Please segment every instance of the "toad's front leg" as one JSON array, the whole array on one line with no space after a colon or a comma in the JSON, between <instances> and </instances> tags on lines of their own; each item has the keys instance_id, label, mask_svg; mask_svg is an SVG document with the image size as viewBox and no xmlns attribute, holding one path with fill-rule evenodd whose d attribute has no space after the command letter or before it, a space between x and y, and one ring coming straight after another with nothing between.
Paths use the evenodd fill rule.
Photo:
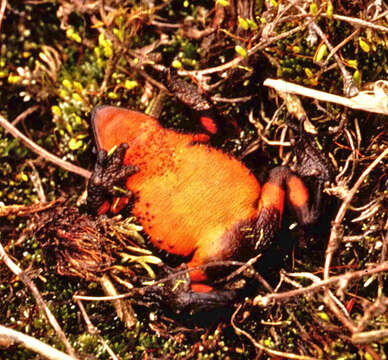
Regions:
<instances>
[{"instance_id":1,"label":"toad's front leg","mask_svg":"<svg viewBox=\"0 0 388 360\"><path fill-rule=\"evenodd\" d=\"M91 212L99 215L104 213L109 210L113 213L118 213L128 201L132 194L125 186L127 178L139 171L138 166L127 165L123 165L124 156L128 148L128 144L122 142L110 156L104 149L98 152L96 164L88 184L88 191L87 204L88 208Z\"/></svg>"}]
</instances>

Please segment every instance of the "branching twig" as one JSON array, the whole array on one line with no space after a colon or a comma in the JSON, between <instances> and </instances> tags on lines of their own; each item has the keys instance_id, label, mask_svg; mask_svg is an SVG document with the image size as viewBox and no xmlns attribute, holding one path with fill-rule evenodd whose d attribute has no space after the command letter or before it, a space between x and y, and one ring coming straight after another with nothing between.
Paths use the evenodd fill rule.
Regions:
<instances>
[{"instance_id":1,"label":"branching twig","mask_svg":"<svg viewBox=\"0 0 388 360\"><path fill-rule=\"evenodd\" d=\"M278 79L266 79L263 84L266 86L271 87L278 91L294 94L310 97L320 101L331 102L355 109L388 115L388 105L384 106L384 100L388 102L388 98L378 98L374 95L370 95L366 93L362 92L356 96L351 98L348 98L309 88L282 80Z\"/></svg>"},{"instance_id":2,"label":"branching twig","mask_svg":"<svg viewBox=\"0 0 388 360\"><path fill-rule=\"evenodd\" d=\"M383 329L381 330L377 330L357 333L352 336L352 342L358 344L372 343L380 340L384 338L388 337L388 329Z\"/></svg>"},{"instance_id":3,"label":"branching twig","mask_svg":"<svg viewBox=\"0 0 388 360\"><path fill-rule=\"evenodd\" d=\"M1 33L1 27L5 12L7 4L7 0L1 0L0 7L0 35Z\"/></svg>"},{"instance_id":4,"label":"branching twig","mask_svg":"<svg viewBox=\"0 0 388 360\"><path fill-rule=\"evenodd\" d=\"M300 355L292 353L288 353L276 350L271 349L263 345L257 341L246 331L240 328L236 325L235 320L237 313L241 310L242 304L236 310L232 316L231 320L231 324L237 335L243 335L250 340L254 347L267 353L273 356L289 359L302 360L317 360L317 358L304 355Z\"/></svg>"},{"instance_id":5,"label":"branching twig","mask_svg":"<svg viewBox=\"0 0 388 360\"><path fill-rule=\"evenodd\" d=\"M352 188L347 194L341 206L333 223L331 232L326 252L324 268L324 279L329 280L329 271L333 256L340 243L342 236L342 229L341 224L347 210L354 196L365 179L374 168L384 157L388 155L388 148L377 157L361 175ZM330 291L328 287L326 287L324 301L330 309L342 323L345 326L353 333L357 331L357 328L351 320L347 317L345 317L340 308L330 295Z\"/></svg>"},{"instance_id":6,"label":"branching twig","mask_svg":"<svg viewBox=\"0 0 388 360\"><path fill-rule=\"evenodd\" d=\"M337 54L334 52L333 56L337 63L340 70L342 74L343 80L343 87L345 96L350 97L357 95L359 91L358 90L354 83L352 75L348 71ZM315 22L311 21L309 25L322 40L326 45L330 52L333 52L333 47L329 41L327 36ZM296 6L303 14L307 14L306 10L300 6Z\"/></svg>"},{"instance_id":7,"label":"branching twig","mask_svg":"<svg viewBox=\"0 0 388 360\"><path fill-rule=\"evenodd\" d=\"M64 353L30 336L26 335L22 333L8 328L4 326L0 325L0 339L3 343L5 341L11 345L15 343L20 344L26 348L33 351L38 354L50 360L74 360L75 358Z\"/></svg>"},{"instance_id":8,"label":"branching twig","mask_svg":"<svg viewBox=\"0 0 388 360\"><path fill-rule=\"evenodd\" d=\"M79 175L87 179L91 177L91 172L83 168L77 166L61 159L62 158L57 157L38 145L28 138L17 129L2 116L0 114L0 125L6 129L11 135L18 139L26 146L35 153L40 156L58 166L64 169Z\"/></svg>"},{"instance_id":9,"label":"branching twig","mask_svg":"<svg viewBox=\"0 0 388 360\"><path fill-rule=\"evenodd\" d=\"M93 324L88 316L85 308L80 300L77 300L77 305L79 306L82 316L84 320L87 325L88 332L93 335L96 335L103 346L112 359L113 360L119 360L118 358L109 345L99 334L98 336L98 330Z\"/></svg>"},{"instance_id":10,"label":"branching twig","mask_svg":"<svg viewBox=\"0 0 388 360\"><path fill-rule=\"evenodd\" d=\"M0 206L0 217L4 217L12 215L17 216L31 216L31 214L45 210L51 207L59 201L63 201L61 200L56 200L47 203L43 203L39 202L31 205L8 205Z\"/></svg>"},{"instance_id":11,"label":"branching twig","mask_svg":"<svg viewBox=\"0 0 388 360\"><path fill-rule=\"evenodd\" d=\"M36 111L40 107L37 105L33 106L28 108L20 114L13 120L12 125L15 126L21 121L23 121L27 116Z\"/></svg>"},{"instance_id":12,"label":"branching twig","mask_svg":"<svg viewBox=\"0 0 388 360\"><path fill-rule=\"evenodd\" d=\"M371 269L365 269L353 272L348 272L344 274L336 276L331 277L325 280L315 282L312 285L293 290L288 291L280 293L274 293L263 296L259 295L253 301L253 305L258 305L267 306L270 302L278 300L287 300L293 297L306 294L317 292L331 285L343 282L347 282L351 280L361 278L365 276L388 271L388 261L387 261Z\"/></svg>"},{"instance_id":13,"label":"branching twig","mask_svg":"<svg viewBox=\"0 0 388 360\"><path fill-rule=\"evenodd\" d=\"M324 278L325 280L329 279L329 270L333 255L338 246L338 242L340 231L342 221L349 206L354 196L363 182L364 180L383 158L388 155L388 149L385 149L368 167L361 175L352 188L348 193L341 206L337 214L333 224L326 252L325 264L324 269Z\"/></svg>"},{"instance_id":14,"label":"branching twig","mask_svg":"<svg viewBox=\"0 0 388 360\"><path fill-rule=\"evenodd\" d=\"M64 344L68 353L75 359L77 358L75 352L67 338L56 319L50 310L45 303L36 286L33 282L21 269L17 264L13 262L6 252L2 245L0 243L0 258L13 273L20 278L20 279L30 290L36 301L39 308L45 315L49 322L55 330L61 340Z\"/></svg>"},{"instance_id":15,"label":"branching twig","mask_svg":"<svg viewBox=\"0 0 388 360\"><path fill-rule=\"evenodd\" d=\"M360 29L359 28L354 31L342 41L337 45L333 48L327 57L324 64L326 65L334 54L338 52L337 51L343 47L351 40L360 33Z\"/></svg>"},{"instance_id":16,"label":"branching twig","mask_svg":"<svg viewBox=\"0 0 388 360\"><path fill-rule=\"evenodd\" d=\"M332 17L336 20L344 21L356 26L359 26L369 28L380 31L384 32L388 32L388 27L380 25L377 25L371 22L362 19L344 16L342 15L333 14L334 15ZM327 17L327 14L322 13L321 16Z\"/></svg>"},{"instance_id":17,"label":"branching twig","mask_svg":"<svg viewBox=\"0 0 388 360\"><path fill-rule=\"evenodd\" d=\"M203 75L207 75L228 70L236 66L245 59L245 57L239 56L224 64L200 70L187 71L185 70L179 70L178 73L180 75L187 76L191 76L195 78L202 86L202 79ZM247 55L248 57L268 46L272 43L276 42L293 34L304 29L308 24L304 24L296 27L288 31L276 36L267 39L260 42L247 51ZM203 86L205 89L206 91L206 86Z\"/></svg>"}]
</instances>

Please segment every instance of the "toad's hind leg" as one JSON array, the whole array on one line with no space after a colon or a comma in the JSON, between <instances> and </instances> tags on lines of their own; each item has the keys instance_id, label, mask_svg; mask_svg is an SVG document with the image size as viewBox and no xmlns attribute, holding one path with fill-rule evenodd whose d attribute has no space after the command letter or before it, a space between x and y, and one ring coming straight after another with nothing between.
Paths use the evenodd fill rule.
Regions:
<instances>
[{"instance_id":1,"label":"toad's hind leg","mask_svg":"<svg viewBox=\"0 0 388 360\"><path fill-rule=\"evenodd\" d=\"M308 190L301 178L294 173L288 168L283 166L279 166L270 171L267 182L263 186L258 208L258 214L255 223L254 249L258 252L265 250L276 236L281 226L281 221L284 209L285 200L289 204L301 225L309 225L315 222L318 216L318 204L310 204ZM319 201L316 197L314 201Z\"/></svg>"}]
</instances>

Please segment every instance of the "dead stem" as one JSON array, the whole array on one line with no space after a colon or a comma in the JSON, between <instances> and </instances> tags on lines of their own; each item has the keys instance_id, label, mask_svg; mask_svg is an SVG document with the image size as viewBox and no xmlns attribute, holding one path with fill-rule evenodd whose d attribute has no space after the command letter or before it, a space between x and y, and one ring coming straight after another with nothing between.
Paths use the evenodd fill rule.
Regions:
<instances>
[{"instance_id":1,"label":"dead stem","mask_svg":"<svg viewBox=\"0 0 388 360\"><path fill-rule=\"evenodd\" d=\"M87 179L91 177L91 172L83 168L79 167L64 160L52 154L43 148L38 145L23 134L10 123L0 114L0 125L13 136L20 141L33 152L42 157L46 160L66 170L74 173L83 177Z\"/></svg>"},{"instance_id":2,"label":"dead stem","mask_svg":"<svg viewBox=\"0 0 388 360\"><path fill-rule=\"evenodd\" d=\"M331 50L324 63L324 65L327 65L332 56L336 53L343 47L351 40L360 33L360 29L359 28L354 31L347 37Z\"/></svg>"},{"instance_id":3,"label":"dead stem","mask_svg":"<svg viewBox=\"0 0 388 360\"><path fill-rule=\"evenodd\" d=\"M375 113L388 115L387 97L386 95L376 96L384 84L384 83L378 80L375 84L375 89L374 93L365 92L361 92L356 96L349 98L317 90L296 84L279 79L271 79L269 78L264 81L263 85L273 88L277 91L287 93L300 95L316 99L316 100L335 103L347 107Z\"/></svg>"},{"instance_id":4,"label":"dead stem","mask_svg":"<svg viewBox=\"0 0 388 360\"><path fill-rule=\"evenodd\" d=\"M238 327L235 322L235 319L242 306L243 305L239 305L235 312L233 314L231 318L231 324L234 330L237 335L243 335L248 338L254 347L271 355L282 358L300 360L317 360L318 358L308 356L304 355L300 355L292 353L288 353L276 350L271 349L263 345L257 341L246 331Z\"/></svg>"},{"instance_id":5,"label":"dead stem","mask_svg":"<svg viewBox=\"0 0 388 360\"><path fill-rule=\"evenodd\" d=\"M37 339L27 335L15 330L7 328L7 327L0 325L0 337L3 346L5 342L10 346L16 343L21 345L30 350L50 360L75 360L76 358L68 355L48 345Z\"/></svg>"},{"instance_id":6,"label":"dead stem","mask_svg":"<svg viewBox=\"0 0 388 360\"><path fill-rule=\"evenodd\" d=\"M306 287L278 294L271 294L263 297L259 296L255 298L253 303L265 305L274 300L286 299L294 296L319 291L324 288L324 302L335 315L340 322L352 333L356 333L360 330L349 317L345 308L339 300L332 294L328 285L336 283L340 284L341 290L345 288L351 279L358 278L376 273L384 272L388 270L388 262L386 261L375 267L354 272L349 272L342 275L331 277L329 271L333 256L342 239L342 221L351 202L354 196L367 176L388 153L388 149L386 149L368 166L358 179L353 187L347 194L341 206L333 223L331 232L327 248L324 269L324 280L315 282L313 285Z\"/></svg>"},{"instance_id":7,"label":"dead stem","mask_svg":"<svg viewBox=\"0 0 388 360\"><path fill-rule=\"evenodd\" d=\"M388 149L385 149L368 167L361 175L358 179L355 184L345 197L333 223L331 232L328 244L326 251L326 255L324 269L324 278L325 280L329 279L329 271L332 260L333 255L337 248L342 237L341 232L341 224L347 210L354 196L358 190L364 180L383 158L388 155Z\"/></svg>"},{"instance_id":8,"label":"dead stem","mask_svg":"<svg viewBox=\"0 0 388 360\"><path fill-rule=\"evenodd\" d=\"M34 189L41 203L46 203L47 201L47 197L46 197L44 189L39 173L36 168L33 161L29 160L28 159L27 164L30 166L32 170L30 174L29 173L29 177L34 187Z\"/></svg>"},{"instance_id":9,"label":"dead stem","mask_svg":"<svg viewBox=\"0 0 388 360\"><path fill-rule=\"evenodd\" d=\"M259 295L253 300L253 304L256 305L266 306L273 301L284 300L288 300L293 297L301 295L309 294L320 291L324 288L327 288L332 285L337 284L347 284L350 280L357 279L374 274L388 271L388 260L378 266L353 272L348 272L344 274L330 277L326 280L316 281L311 285L293 290L288 291L280 293L274 293L263 296Z\"/></svg>"},{"instance_id":10,"label":"dead stem","mask_svg":"<svg viewBox=\"0 0 388 360\"><path fill-rule=\"evenodd\" d=\"M359 26L373 29L378 31L387 32L388 32L388 27L380 25L377 25L371 22L362 19L344 16L342 15L333 14L333 18L336 20L344 21L356 26ZM321 16L327 17L327 14L321 14Z\"/></svg>"},{"instance_id":11,"label":"dead stem","mask_svg":"<svg viewBox=\"0 0 388 360\"><path fill-rule=\"evenodd\" d=\"M380 330L375 330L353 334L352 338L352 342L357 344L361 344L372 343L380 340L384 338L388 337L388 329L384 329Z\"/></svg>"},{"instance_id":12,"label":"dead stem","mask_svg":"<svg viewBox=\"0 0 388 360\"><path fill-rule=\"evenodd\" d=\"M38 105L30 107L24 111L15 118L12 123L13 126L16 126L19 122L24 120L27 116L36 111L40 107Z\"/></svg>"},{"instance_id":13,"label":"dead stem","mask_svg":"<svg viewBox=\"0 0 388 360\"><path fill-rule=\"evenodd\" d=\"M29 288L39 308L45 315L47 319L51 325L55 330L58 336L65 346L68 353L71 355L72 359L78 359L75 352L67 338L56 319L44 301L36 286L30 278L26 274L17 264L13 262L6 252L2 245L0 243L0 258L5 264L15 275L19 277L22 282Z\"/></svg>"},{"instance_id":14,"label":"dead stem","mask_svg":"<svg viewBox=\"0 0 388 360\"><path fill-rule=\"evenodd\" d=\"M348 71L337 54L334 51L333 55L334 59L335 59L342 74L343 80L343 90L346 97L351 97L357 95L359 91L355 85L352 76ZM329 41L327 36L315 22L311 21L309 25L313 30L324 42L332 54L334 49ZM303 14L307 14L306 10L300 6L296 6Z\"/></svg>"},{"instance_id":15,"label":"dead stem","mask_svg":"<svg viewBox=\"0 0 388 360\"><path fill-rule=\"evenodd\" d=\"M203 89L207 90L207 84L204 84L203 77L205 75L207 75L228 70L236 66L246 58L239 56L224 64L200 70L187 71L185 70L179 70L177 74L184 76L190 76L196 79ZM291 35L304 29L308 25L304 24L296 27L288 31L281 34L261 41L246 52L248 57L254 54L273 43L278 41Z\"/></svg>"},{"instance_id":16,"label":"dead stem","mask_svg":"<svg viewBox=\"0 0 388 360\"><path fill-rule=\"evenodd\" d=\"M4 217L12 215L17 216L29 216L34 213L42 211L48 209L54 205L59 201L63 201L59 199L54 201L46 203L41 203L41 202L30 205L8 205L0 206L0 217Z\"/></svg>"},{"instance_id":17,"label":"dead stem","mask_svg":"<svg viewBox=\"0 0 388 360\"><path fill-rule=\"evenodd\" d=\"M79 295L74 295L73 298L77 300L92 301L112 301L126 298L131 297L135 294L143 294L147 288L150 288L167 282L173 279L189 273L196 270L222 266L237 266L245 268L246 267L246 263L238 261L214 261L203 265L176 271L169 275L163 278L156 281L153 281L151 285L147 285L142 287L131 289L129 292L112 296L105 296L95 297Z\"/></svg>"},{"instance_id":18,"label":"dead stem","mask_svg":"<svg viewBox=\"0 0 388 360\"><path fill-rule=\"evenodd\" d=\"M99 331L98 330L93 324L88 316L85 308L80 300L76 300L78 306L80 310L82 316L84 320L87 325L87 329L90 334L93 335L97 336L100 343L102 344L106 351L112 359L113 360L119 360L119 359L113 351L107 342L99 335Z\"/></svg>"},{"instance_id":19,"label":"dead stem","mask_svg":"<svg viewBox=\"0 0 388 360\"><path fill-rule=\"evenodd\" d=\"M1 27L5 12L7 5L7 0L1 0L0 9L0 35L1 33Z\"/></svg>"}]
</instances>

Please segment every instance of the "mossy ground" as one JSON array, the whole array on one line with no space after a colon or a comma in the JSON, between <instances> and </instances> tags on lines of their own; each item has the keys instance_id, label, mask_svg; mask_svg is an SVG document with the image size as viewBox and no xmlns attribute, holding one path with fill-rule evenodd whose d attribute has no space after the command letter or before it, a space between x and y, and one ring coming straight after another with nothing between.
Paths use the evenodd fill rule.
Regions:
<instances>
[{"instance_id":1,"label":"mossy ground","mask_svg":"<svg viewBox=\"0 0 388 360\"><path fill-rule=\"evenodd\" d=\"M8 1L0 31L0 113L11 122L26 110L30 112L15 125L32 140L55 155L90 170L95 159L89 116L93 106L108 103L147 112L165 79L154 65L161 65L179 72L204 69L223 65L241 55L258 43L271 22L278 21L271 36L290 30L307 20L292 6L278 18L280 6L289 5L290 1L155 1L92 2L70 1ZM304 28L263 48L225 71L212 72L200 82L193 76L183 77L199 86L215 103L218 111L226 119L235 119L239 133L223 139L221 146L235 155L241 155L259 137L259 149L245 159L256 175L264 168L280 163L286 157L278 148L261 139L278 140L288 118L285 108L270 120L279 104L270 91L262 86L263 79L278 77L335 94L342 94L342 76L333 58L324 64L328 54L321 40L310 43L308 30ZM128 330L117 316L112 305L106 302L87 302L85 306L89 317L116 354L123 359L189 358L206 359L272 358L232 328L229 317L221 319L216 316L208 323L169 316L161 309L135 308L138 321L134 328ZM324 304L322 293L293 298L287 304L279 303L262 308L252 306L250 301L245 302L234 321L266 348L318 358L353 359L385 359L388 352L387 338L360 344L350 341L350 334ZM43 251L41 242L28 231L29 221L24 217L11 215L0 219L0 240L8 253L33 280L77 351L86 358L109 359L97 335L89 334L72 296L77 292L93 295L104 295L97 282L57 275L54 257ZM303 106L324 139L323 146L335 161L337 176L345 168L342 178L344 190L350 188L367 167L387 146L387 116L345 109L341 106L302 99ZM331 272L340 274L387 261L387 166L382 161L363 183L342 224L344 240L335 254ZM0 205L28 205L41 201L51 201L66 195L74 206L85 188L85 180L39 158L0 127ZM1 262L0 293L0 323L64 350L25 285ZM360 90L371 82L388 78L388 32L360 25L359 32L341 47L339 55ZM367 317L365 330L387 329L387 272L358 280L347 287L342 301L348 308L352 320L358 322L370 307L380 301L380 308ZM357 29L352 23L333 17L332 13L353 18L371 19L365 15L372 1L321 1L318 10L311 4L306 7L333 45L337 45ZM308 236L295 232L296 244L281 265L288 272L308 272L321 276L330 225L328 221L319 232ZM183 105L172 97L166 96L160 119L165 126L191 130L196 128ZM0 357L6 359L34 359L37 355L21 347L14 346L0 351ZM388 20L386 15L373 22L387 28ZM331 216L335 216L338 206L334 204ZM258 160L267 161L268 165L258 164ZM342 123L337 132L330 130ZM342 197L337 192L331 199ZM292 288L286 284L281 290Z\"/></svg>"}]
</instances>

